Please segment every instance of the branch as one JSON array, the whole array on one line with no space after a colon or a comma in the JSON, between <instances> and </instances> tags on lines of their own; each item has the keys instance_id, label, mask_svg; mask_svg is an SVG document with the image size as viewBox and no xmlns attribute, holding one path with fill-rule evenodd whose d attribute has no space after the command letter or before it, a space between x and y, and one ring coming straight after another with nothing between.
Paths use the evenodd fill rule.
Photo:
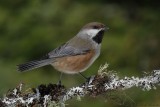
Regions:
<instances>
[{"instance_id":1,"label":"branch","mask_svg":"<svg viewBox=\"0 0 160 107\"><path fill-rule=\"evenodd\" d=\"M70 99L76 97L80 99L80 97L83 97L87 95L94 97L101 94L105 93L109 91L118 90L118 89L125 90L131 88L135 86L140 88L143 90L149 91L151 89L156 89L155 85L160 83L160 70L155 70L149 75L141 78L132 76L133 77L124 77L123 79L119 79L119 78L115 72L111 71L107 71L108 64L104 64L106 65L100 67L98 71L98 74L90 77L86 82L78 86L67 89L62 85L52 84L46 85L42 84L40 85L36 88L23 89L24 85L20 84L19 86L12 90L9 90L5 97L0 100L0 107L4 107L8 106L9 107L11 106L16 107L16 106L21 107L27 106L28 107L37 105L46 107L49 106L58 106L65 107L65 102Z\"/></svg>"}]
</instances>

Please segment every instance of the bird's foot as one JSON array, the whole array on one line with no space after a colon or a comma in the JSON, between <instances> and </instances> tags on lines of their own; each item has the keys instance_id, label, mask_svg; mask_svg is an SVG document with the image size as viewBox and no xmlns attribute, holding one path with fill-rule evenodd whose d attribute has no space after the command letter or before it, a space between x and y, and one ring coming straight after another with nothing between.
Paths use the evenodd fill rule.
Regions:
<instances>
[{"instance_id":1,"label":"bird's foot","mask_svg":"<svg viewBox=\"0 0 160 107\"><path fill-rule=\"evenodd\" d=\"M57 85L61 86L62 84L61 80L59 80L57 84Z\"/></svg>"}]
</instances>

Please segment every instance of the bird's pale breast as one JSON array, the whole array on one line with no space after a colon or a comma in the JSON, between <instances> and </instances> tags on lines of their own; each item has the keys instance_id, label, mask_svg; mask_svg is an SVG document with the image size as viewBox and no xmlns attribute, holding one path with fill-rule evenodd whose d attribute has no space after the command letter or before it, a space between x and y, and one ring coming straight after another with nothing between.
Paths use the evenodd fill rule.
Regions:
<instances>
[{"instance_id":1,"label":"bird's pale breast","mask_svg":"<svg viewBox=\"0 0 160 107\"><path fill-rule=\"evenodd\" d=\"M89 51L88 53L82 55L68 56L60 58L57 58L55 62L51 64L53 67L59 71L66 73L74 74L75 73L81 72L85 70L86 67L87 69L90 64L91 62L92 64L92 58L93 58L95 54L94 50L91 50L93 51Z\"/></svg>"}]
</instances>

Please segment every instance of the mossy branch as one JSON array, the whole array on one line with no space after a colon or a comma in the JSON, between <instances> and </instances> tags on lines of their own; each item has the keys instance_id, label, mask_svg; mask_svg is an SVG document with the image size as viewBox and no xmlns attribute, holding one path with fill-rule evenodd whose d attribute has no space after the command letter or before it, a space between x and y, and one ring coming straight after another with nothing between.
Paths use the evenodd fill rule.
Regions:
<instances>
[{"instance_id":1,"label":"mossy branch","mask_svg":"<svg viewBox=\"0 0 160 107\"><path fill-rule=\"evenodd\" d=\"M37 88L23 89L23 87L24 87L22 83L12 90L8 91L4 98L1 98L0 103L0 107L7 107L5 106L12 107L24 107L43 106L43 107L56 106L65 107L65 102L70 99L76 97L80 99L80 97L83 97L87 95L94 97L101 94L105 93L109 91L118 90L118 89L125 90L131 88L135 86L147 91L151 89L156 89L155 85L160 83L160 70L155 70L149 75L141 78L137 77L124 77L123 79L119 79L119 78L116 73L111 71L107 71L108 64L104 64L106 65L100 67L98 71L98 74L90 77L86 82L78 86L67 89L63 85L51 84L45 85L41 84Z\"/></svg>"}]
</instances>

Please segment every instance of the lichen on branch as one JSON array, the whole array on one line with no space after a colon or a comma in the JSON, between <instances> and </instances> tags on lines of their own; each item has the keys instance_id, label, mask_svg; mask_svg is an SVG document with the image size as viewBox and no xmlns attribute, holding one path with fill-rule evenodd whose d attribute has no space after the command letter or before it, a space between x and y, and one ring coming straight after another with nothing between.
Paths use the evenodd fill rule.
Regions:
<instances>
[{"instance_id":1,"label":"lichen on branch","mask_svg":"<svg viewBox=\"0 0 160 107\"><path fill-rule=\"evenodd\" d=\"M160 70L154 70L150 75L142 77L141 78L132 76L133 77L125 77L121 79L120 79L116 73L116 72L111 71L107 71L108 64L105 64L99 68L98 73L97 75L90 76L83 84L67 89L66 89L64 85L56 84L50 84L46 85L42 84L35 88L23 89L23 84L18 85L17 87L13 89L8 91L5 97L0 99L0 107L7 107L5 106L11 107L9 106L16 107L22 107L41 106L45 107L52 106L59 106L64 107L66 101L71 99L72 98L76 97L80 99L80 97L83 97L87 95L94 97L106 93L107 91L120 90L118 89L125 90L131 88L135 86L148 91L151 89L156 89L155 85L160 83Z\"/></svg>"}]
</instances>

